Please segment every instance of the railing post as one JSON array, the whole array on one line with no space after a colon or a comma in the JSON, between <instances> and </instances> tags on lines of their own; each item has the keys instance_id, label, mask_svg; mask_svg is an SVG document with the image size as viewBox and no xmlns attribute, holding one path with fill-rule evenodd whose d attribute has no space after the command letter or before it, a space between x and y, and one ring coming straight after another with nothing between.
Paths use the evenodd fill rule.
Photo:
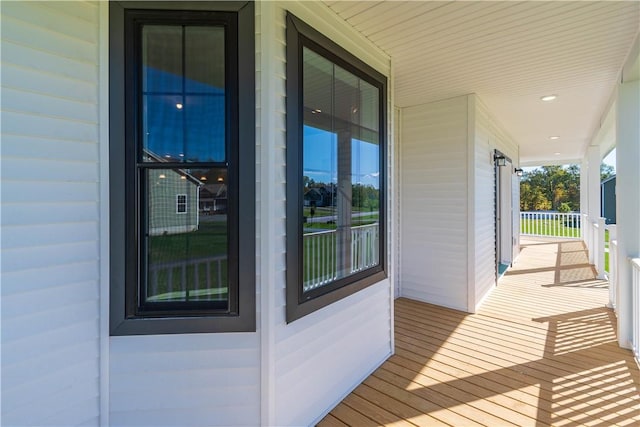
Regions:
<instances>
[{"instance_id":1,"label":"railing post","mask_svg":"<svg viewBox=\"0 0 640 427\"><path fill-rule=\"evenodd\" d=\"M597 258L597 234L598 234L597 230L598 224L597 226L597 221L591 221L590 230L589 245L589 262L595 266Z\"/></svg>"},{"instance_id":2,"label":"railing post","mask_svg":"<svg viewBox=\"0 0 640 427\"><path fill-rule=\"evenodd\" d=\"M597 220L597 234L596 241L597 253L596 264L595 264L598 275L598 279L604 279L606 278L604 269L605 265L604 260L605 262L605 218L599 217Z\"/></svg>"},{"instance_id":3,"label":"railing post","mask_svg":"<svg viewBox=\"0 0 640 427\"><path fill-rule=\"evenodd\" d=\"M582 214L582 216L580 224L581 232L581 236L586 245L589 246L589 229L590 225L588 221L588 215L586 214Z\"/></svg>"},{"instance_id":4,"label":"railing post","mask_svg":"<svg viewBox=\"0 0 640 427\"><path fill-rule=\"evenodd\" d=\"M617 257L617 232L616 225L607 225L604 229L609 231L609 246L608 250L609 266L607 273L609 284L609 302L607 306L615 311L617 296ZM606 248L605 250L605 257L606 255Z\"/></svg>"},{"instance_id":5,"label":"railing post","mask_svg":"<svg viewBox=\"0 0 640 427\"><path fill-rule=\"evenodd\" d=\"M609 305L614 311L617 315L618 286L618 253L617 240L610 240L610 258L609 262L610 266L609 283L609 298L610 300Z\"/></svg>"}]
</instances>

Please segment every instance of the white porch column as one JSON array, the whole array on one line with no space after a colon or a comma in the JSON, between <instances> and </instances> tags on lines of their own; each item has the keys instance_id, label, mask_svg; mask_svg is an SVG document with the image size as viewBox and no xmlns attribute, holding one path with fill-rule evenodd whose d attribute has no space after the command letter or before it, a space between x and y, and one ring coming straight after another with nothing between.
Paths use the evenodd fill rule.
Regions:
<instances>
[{"instance_id":1,"label":"white porch column","mask_svg":"<svg viewBox=\"0 0 640 427\"><path fill-rule=\"evenodd\" d=\"M618 92L616 132L617 136L617 196L616 206L617 210L618 264L618 337L620 346L629 348L632 332L632 307L631 268L628 258L640 256L640 125L640 82L637 80L620 84Z\"/></svg>"},{"instance_id":2,"label":"white porch column","mask_svg":"<svg viewBox=\"0 0 640 427\"><path fill-rule=\"evenodd\" d=\"M585 215L588 215L588 173L587 175L588 167L588 161L586 155L582 161L580 167L580 204L581 214L582 214L580 219L581 223L581 236L584 242L588 244L589 232L588 221L585 221Z\"/></svg>"},{"instance_id":3,"label":"white porch column","mask_svg":"<svg viewBox=\"0 0 640 427\"><path fill-rule=\"evenodd\" d=\"M588 167L587 168L587 203L588 223L583 226L588 227L588 236L587 243L589 251L589 262L593 264L596 260L594 256L597 250L596 245L597 240L595 235L591 232L593 228L592 224L597 221L601 214L600 185L600 167L602 159L600 146L589 146L587 152Z\"/></svg>"}]
</instances>

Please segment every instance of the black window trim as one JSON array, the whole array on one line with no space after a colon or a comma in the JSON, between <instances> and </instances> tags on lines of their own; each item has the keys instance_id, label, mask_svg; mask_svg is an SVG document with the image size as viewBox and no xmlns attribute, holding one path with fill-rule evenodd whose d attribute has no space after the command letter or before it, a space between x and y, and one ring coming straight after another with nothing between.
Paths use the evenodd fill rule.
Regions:
<instances>
[{"instance_id":1,"label":"black window trim","mask_svg":"<svg viewBox=\"0 0 640 427\"><path fill-rule=\"evenodd\" d=\"M112 1L109 5L109 116L110 150L109 159L110 199L110 335L170 334L224 332L256 332L255 245L255 43L254 2L204 2L146 1L118 2ZM168 317L137 317L131 314L130 298L126 297L127 292L138 286L125 285L131 276L127 269L133 260L125 261L124 252L135 257L137 250L124 250L132 242L125 237L130 223L125 217L127 197L122 189L127 190L125 175L125 156L135 156L135 147L124 147L125 135L136 131L125 127L131 126L131 121L125 121L125 111L129 96L125 87L125 51L131 43L125 43L125 11L151 13L155 10L212 12L237 12L237 42L238 48L236 69L238 77L237 108L232 108L231 113L235 118L238 148L229 152L229 161L237 161L237 214L230 233L237 236L237 249L229 253L230 265L233 257L237 274L237 308L221 314L214 311L182 313Z\"/></svg>"},{"instance_id":2,"label":"black window trim","mask_svg":"<svg viewBox=\"0 0 640 427\"><path fill-rule=\"evenodd\" d=\"M286 122L287 134L286 175L287 179L286 194L286 241L287 245L286 262L286 322L290 323L337 301L347 297L387 278L386 255L387 167L387 78L382 74L292 14L288 11L286 34L287 80L286 87L287 95ZM380 122L380 172L381 184L379 234L379 265L337 280L328 285L303 293L302 288L302 254L303 236L301 232L303 220L302 196L302 148L303 94L301 90L302 62L302 51L304 46L325 57L337 65L372 84L380 90L379 118Z\"/></svg>"}]
</instances>

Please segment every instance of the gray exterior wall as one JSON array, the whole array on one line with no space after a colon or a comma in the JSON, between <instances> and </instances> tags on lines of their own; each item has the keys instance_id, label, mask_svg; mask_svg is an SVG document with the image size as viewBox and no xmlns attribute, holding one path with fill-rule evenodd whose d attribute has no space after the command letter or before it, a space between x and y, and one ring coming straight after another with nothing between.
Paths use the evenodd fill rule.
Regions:
<instances>
[{"instance_id":1,"label":"gray exterior wall","mask_svg":"<svg viewBox=\"0 0 640 427\"><path fill-rule=\"evenodd\" d=\"M615 176L606 180L601 183L601 199L602 215L606 220L606 224L616 224L616 178Z\"/></svg>"}]
</instances>

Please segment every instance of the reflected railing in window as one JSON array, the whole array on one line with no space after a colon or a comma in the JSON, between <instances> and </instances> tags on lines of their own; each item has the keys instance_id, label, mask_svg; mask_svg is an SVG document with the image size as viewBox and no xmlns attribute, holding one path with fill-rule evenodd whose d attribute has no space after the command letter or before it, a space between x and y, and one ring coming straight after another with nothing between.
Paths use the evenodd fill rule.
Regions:
<instances>
[{"instance_id":1,"label":"reflected railing in window","mask_svg":"<svg viewBox=\"0 0 640 427\"><path fill-rule=\"evenodd\" d=\"M304 234L303 239L304 252L303 291L306 292L330 283L339 278L338 259L337 230L329 230L327 231L315 232ZM351 274L375 266L379 264L379 223L351 227L350 239L351 247L350 255L351 259L350 268L347 274Z\"/></svg>"},{"instance_id":2,"label":"reflected railing in window","mask_svg":"<svg viewBox=\"0 0 640 427\"><path fill-rule=\"evenodd\" d=\"M200 301L226 301L228 297L227 262L227 255L223 255L205 258L185 260L173 262L150 263L149 268L149 281L147 289L148 293L146 300L150 302L177 302Z\"/></svg>"}]
</instances>

